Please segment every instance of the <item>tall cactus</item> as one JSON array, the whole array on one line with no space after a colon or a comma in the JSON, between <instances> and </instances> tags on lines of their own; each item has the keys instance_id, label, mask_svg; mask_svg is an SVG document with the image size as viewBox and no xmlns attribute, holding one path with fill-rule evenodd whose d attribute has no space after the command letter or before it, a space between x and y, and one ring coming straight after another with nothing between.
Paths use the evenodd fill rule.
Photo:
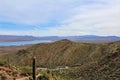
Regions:
<instances>
[{"instance_id":1,"label":"tall cactus","mask_svg":"<svg viewBox=\"0 0 120 80\"><path fill-rule=\"evenodd\" d=\"M36 66L35 61L35 57L33 57L32 69L33 77L32 75L33 79L34 80L36 80L36 74L35 76L36 71L35 73L36 68L35 64Z\"/></svg>"},{"instance_id":2,"label":"tall cactus","mask_svg":"<svg viewBox=\"0 0 120 80\"><path fill-rule=\"evenodd\" d=\"M13 78L13 80L16 80L16 78Z\"/></svg>"}]
</instances>

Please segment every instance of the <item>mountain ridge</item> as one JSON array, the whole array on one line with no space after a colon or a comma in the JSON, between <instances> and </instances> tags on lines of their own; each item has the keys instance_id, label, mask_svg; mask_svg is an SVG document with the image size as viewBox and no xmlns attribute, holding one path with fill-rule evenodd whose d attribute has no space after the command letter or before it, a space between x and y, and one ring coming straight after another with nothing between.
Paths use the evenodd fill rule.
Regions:
<instances>
[{"instance_id":1,"label":"mountain ridge","mask_svg":"<svg viewBox=\"0 0 120 80\"><path fill-rule=\"evenodd\" d=\"M34 45L31 47L27 49L20 50L17 52L11 55L8 55L15 58L12 58L17 60L15 61L11 59L12 61L10 62L15 62L13 63L17 64L16 61L18 62L20 62L20 64L26 65L30 65L30 62L29 61L33 58L31 57L36 56L36 58L39 64L40 64L43 66L54 66L52 67L59 65L59 66L61 65L65 65L63 66L67 65L72 66L80 64L83 64L83 62L87 62L88 60L88 62L92 60L93 61L97 60L101 57L99 56L105 56L102 54L110 53L110 50L114 49L116 47L109 47L114 44L119 47L120 41L110 43L102 44L83 43L79 42L75 42L65 39L63 40L62 40L50 43L42 43ZM16 57L20 57L18 58L16 59ZM22 61L20 60L22 57ZM39 66L41 65L37 65Z\"/></svg>"},{"instance_id":2,"label":"mountain ridge","mask_svg":"<svg viewBox=\"0 0 120 80\"><path fill-rule=\"evenodd\" d=\"M105 79L114 80L119 80L120 78L119 73L120 75L120 41L113 42L101 44L85 43L79 42L75 42L65 39L63 40L57 41L50 43L43 43L37 44L32 46L27 49L23 49L13 53L2 56L3 59L7 59L7 63L9 59L9 63L10 61L12 65L21 66L31 66L33 57L36 57L36 67L51 68L53 69L59 67L63 67L67 66L68 68L69 69L65 70L66 69L53 73L58 76L58 75L62 77L62 78L64 77L68 78L64 80L107 80Z\"/></svg>"},{"instance_id":3,"label":"mountain ridge","mask_svg":"<svg viewBox=\"0 0 120 80\"><path fill-rule=\"evenodd\" d=\"M13 41L11 42L18 41L26 41L41 40L48 40L55 41L64 39L68 39L73 41L88 42L108 42L119 41L120 39L120 37L118 36L101 36L91 35L77 36L46 36L42 37L28 36L24 36L10 35L0 35L0 42L9 42Z\"/></svg>"}]
</instances>

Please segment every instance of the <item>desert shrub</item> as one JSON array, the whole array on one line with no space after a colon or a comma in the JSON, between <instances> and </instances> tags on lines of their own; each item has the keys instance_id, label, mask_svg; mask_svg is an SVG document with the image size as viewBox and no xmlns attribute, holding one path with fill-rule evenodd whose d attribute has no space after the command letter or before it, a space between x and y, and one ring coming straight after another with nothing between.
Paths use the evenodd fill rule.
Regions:
<instances>
[{"instance_id":1,"label":"desert shrub","mask_svg":"<svg viewBox=\"0 0 120 80\"><path fill-rule=\"evenodd\" d=\"M20 66L21 75L26 76L30 75L31 73L32 75L32 68L28 66L22 66L21 68Z\"/></svg>"},{"instance_id":2,"label":"desert shrub","mask_svg":"<svg viewBox=\"0 0 120 80\"><path fill-rule=\"evenodd\" d=\"M39 80L49 80L49 78L43 75L44 76L40 76L36 79Z\"/></svg>"},{"instance_id":3,"label":"desert shrub","mask_svg":"<svg viewBox=\"0 0 120 80\"><path fill-rule=\"evenodd\" d=\"M7 80L7 77L2 75L0 78L2 78L0 80Z\"/></svg>"}]
</instances>

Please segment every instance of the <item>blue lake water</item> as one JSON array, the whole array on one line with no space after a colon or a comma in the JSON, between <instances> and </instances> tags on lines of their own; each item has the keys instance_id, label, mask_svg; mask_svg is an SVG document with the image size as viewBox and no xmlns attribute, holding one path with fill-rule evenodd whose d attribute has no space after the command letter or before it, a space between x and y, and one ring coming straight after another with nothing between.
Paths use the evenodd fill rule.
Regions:
<instances>
[{"instance_id":1,"label":"blue lake water","mask_svg":"<svg viewBox=\"0 0 120 80\"><path fill-rule=\"evenodd\" d=\"M36 41L25 41L13 42L0 42L0 46L17 46L26 45L33 44L44 43L48 43L53 41L42 40L38 40Z\"/></svg>"}]
</instances>

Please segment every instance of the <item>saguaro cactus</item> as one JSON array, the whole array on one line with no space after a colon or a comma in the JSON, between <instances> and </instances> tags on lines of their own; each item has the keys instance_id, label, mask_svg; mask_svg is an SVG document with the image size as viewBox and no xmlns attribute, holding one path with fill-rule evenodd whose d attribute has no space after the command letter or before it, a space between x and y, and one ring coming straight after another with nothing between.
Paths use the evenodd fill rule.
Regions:
<instances>
[{"instance_id":1,"label":"saguaro cactus","mask_svg":"<svg viewBox=\"0 0 120 80\"><path fill-rule=\"evenodd\" d=\"M16 80L16 78L13 78L13 80Z\"/></svg>"},{"instance_id":2,"label":"saguaro cactus","mask_svg":"<svg viewBox=\"0 0 120 80\"><path fill-rule=\"evenodd\" d=\"M35 57L33 57L32 69L33 76L33 80L36 80L36 74L35 76L36 71L35 73L36 68L35 59Z\"/></svg>"}]
</instances>

